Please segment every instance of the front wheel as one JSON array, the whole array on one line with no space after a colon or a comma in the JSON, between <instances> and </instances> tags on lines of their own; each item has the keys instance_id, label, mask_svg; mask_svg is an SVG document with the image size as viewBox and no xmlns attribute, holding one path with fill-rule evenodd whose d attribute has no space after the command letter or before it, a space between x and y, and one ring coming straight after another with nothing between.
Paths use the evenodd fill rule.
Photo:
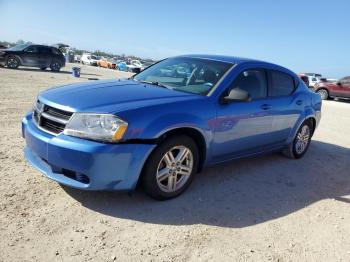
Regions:
<instances>
[{"instance_id":1,"label":"front wheel","mask_svg":"<svg viewBox=\"0 0 350 262\"><path fill-rule=\"evenodd\" d=\"M198 149L196 144L189 136L175 136L166 140L157 147L151 155L146 163L145 168L144 166L142 181L145 192L152 197L159 200L164 200L176 197L186 190L192 181L195 174L198 168Z\"/></svg>"},{"instance_id":2,"label":"front wheel","mask_svg":"<svg viewBox=\"0 0 350 262\"><path fill-rule=\"evenodd\" d=\"M6 64L7 67L12 69L16 69L18 68L20 64L19 60L15 57L13 56L9 56L11 57L8 57Z\"/></svg>"},{"instance_id":3,"label":"front wheel","mask_svg":"<svg viewBox=\"0 0 350 262\"><path fill-rule=\"evenodd\" d=\"M292 143L290 144L288 148L283 151L284 155L285 155L290 158L299 159L303 157L307 151L310 144L311 139L313 131L313 126L311 121L307 120L300 126L298 130L296 135Z\"/></svg>"}]
</instances>

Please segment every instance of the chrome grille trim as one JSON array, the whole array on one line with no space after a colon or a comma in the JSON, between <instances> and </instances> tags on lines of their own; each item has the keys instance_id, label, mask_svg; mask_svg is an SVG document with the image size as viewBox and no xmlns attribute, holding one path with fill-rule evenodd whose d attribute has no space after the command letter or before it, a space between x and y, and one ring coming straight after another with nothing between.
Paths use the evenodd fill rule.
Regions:
<instances>
[{"instance_id":1,"label":"chrome grille trim","mask_svg":"<svg viewBox=\"0 0 350 262\"><path fill-rule=\"evenodd\" d=\"M68 120L62 119L59 118L52 115L46 114L48 113L43 112L41 115L41 116L56 122L66 125L68 122Z\"/></svg>"},{"instance_id":2,"label":"chrome grille trim","mask_svg":"<svg viewBox=\"0 0 350 262\"><path fill-rule=\"evenodd\" d=\"M52 135L57 135L63 132L64 129L73 114L73 112L66 111L52 107L48 105L44 104L38 100L37 101L33 109L33 115L32 113L33 120L37 127L41 130Z\"/></svg>"}]
</instances>

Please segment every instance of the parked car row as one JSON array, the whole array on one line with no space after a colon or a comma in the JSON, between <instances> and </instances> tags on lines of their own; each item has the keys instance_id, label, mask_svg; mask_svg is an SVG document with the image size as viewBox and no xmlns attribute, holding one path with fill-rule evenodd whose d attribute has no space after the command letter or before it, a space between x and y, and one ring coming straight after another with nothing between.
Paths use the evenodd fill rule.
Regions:
<instances>
[{"instance_id":1,"label":"parked car row","mask_svg":"<svg viewBox=\"0 0 350 262\"><path fill-rule=\"evenodd\" d=\"M12 69L16 69L20 66L37 67L43 70L49 68L53 71L58 71L65 66L66 58L59 48L55 46L51 46L31 44L21 44L10 48L0 49L0 65L5 66ZM153 64L153 62L142 63L138 60L128 60L126 61L114 59L113 58L109 59L88 53L81 55L72 55L72 61L88 65L96 66L123 71L138 73Z\"/></svg>"},{"instance_id":2,"label":"parked car row","mask_svg":"<svg viewBox=\"0 0 350 262\"><path fill-rule=\"evenodd\" d=\"M350 76L349 76L341 78L339 81L325 81L317 83L314 85L313 90L321 96L321 99L326 100L330 98L341 98L350 99Z\"/></svg>"},{"instance_id":3,"label":"parked car row","mask_svg":"<svg viewBox=\"0 0 350 262\"><path fill-rule=\"evenodd\" d=\"M75 61L79 63L80 62L83 64L97 66L105 68L114 69L122 71L132 72L137 73L143 70L153 64L153 62L148 62L142 63L138 60L133 60L127 61L111 58L100 57L93 55L89 53L84 53L81 57L81 58L76 57Z\"/></svg>"},{"instance_id":4,"label":"parked car row","mask_svg":"<svg viewBox=\"0 0 350 262\"><path fill-rule=\"evenodd\" d=\"M303 73L298 75L304 82L309 88L320 95L322 100L326 100L332 98L341 98L350 99L350 76L344 77L339 80L335 79L324 78L321 74L311 73Z\"/></svg>"}]
</instances>

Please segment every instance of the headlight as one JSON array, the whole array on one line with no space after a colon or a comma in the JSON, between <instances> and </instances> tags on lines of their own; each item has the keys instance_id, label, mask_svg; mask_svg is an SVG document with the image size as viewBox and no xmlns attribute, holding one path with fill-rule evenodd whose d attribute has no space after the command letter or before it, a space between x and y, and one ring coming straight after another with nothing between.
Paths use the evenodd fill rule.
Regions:
<instances>
[{"instance_id":1,"label":"headlight","mask_svg":"<svg viewBox=\"0 0 350 262\"><path fill-rule=\"evenodd\" d=\"M2 56L6 54L6 52L2 51L0 51L0 56Z\"/></svg>"},{"instance_id":2,"label":"headlight","mask_svg":"<svg viewBox=\"0 0 350 262\"><path fill-rule=\"evenodd\" d=\"M63 133L67 135L90 139L94 140L110 142L116 142L121 140L127 128L128 124L124 121L113 115L109 114L78 113L74 113L68 124L66 126Z\"/></svg>"}]
</instances>

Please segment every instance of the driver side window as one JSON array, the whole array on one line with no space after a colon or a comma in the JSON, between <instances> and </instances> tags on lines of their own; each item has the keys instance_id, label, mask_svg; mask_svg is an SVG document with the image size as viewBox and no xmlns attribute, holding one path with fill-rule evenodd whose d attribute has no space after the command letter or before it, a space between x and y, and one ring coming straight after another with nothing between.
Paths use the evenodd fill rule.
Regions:
<instances>
[{"instance_id":1,"label":"driver side window","mask_svg":"<svg viewBox=\"0 0 350 262\"><path fill-rule=\"evenodd\" d=\"M38 52L38 48L35 46L31 46L27 47L24 51L26 52L33 53L37 53Z\"/></svg>"},{"instance_id":2,"label":"driver side window","mask_svg":"<svg viewBox=\"0 0 350 262\"><path fill-rule=\"evenodd\" d=\"M228 88L228 93L233 89L242 90L248 93L251 99L253 100L266 97L267 95L267 86L266 73L264 69L249 69L240 73L236 78L231 84L229 90Z\"/></svg>"}]
</instances>

